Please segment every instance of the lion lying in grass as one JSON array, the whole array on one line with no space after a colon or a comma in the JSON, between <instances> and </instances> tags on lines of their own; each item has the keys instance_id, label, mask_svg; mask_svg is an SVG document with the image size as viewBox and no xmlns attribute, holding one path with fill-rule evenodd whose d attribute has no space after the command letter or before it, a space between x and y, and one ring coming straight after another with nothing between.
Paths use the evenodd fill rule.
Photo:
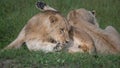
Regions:
<instances>
[{"instance_id":1,"label":"lion lying in grass","mask_svg":"<svg viewBox=\"0 0 120 68\"><path fill-rule=\"evenodd\" d=\"M55 47L56 48L57 47L59 48L59 46L62 47L62 45L67 43L69 40L69 35L68 33L69 29L68 22L59 12L51 10L45 10L47 11L43 11L43 13L35 14L37 15L33 16L23 28L16 39L10 44L6 47L4 48L7 49L16 48L20 48L23 43L25 42L27 46L27 48L31 51L36 51L41 50L45 52L52 52L56 51ZM39 5L42 6L42 4ZM59 49L56 50L60 50L61 49ZM43 7L44 9L44 6Z\"/></svg>"},{"instance_id":2,"label":"lion lying in grass","mask_svg":"<svg viewBox=\"0 0 120 68\"><path fill-rule=\"evenodd\" d=\"M120 42L120 37L119 33L115 30L116 29L111 26L109 26L104 30L102 30L102 29L95 26L96 25L91 24L89 20L87 20L88 18L86 20L82 18L81 17L80 13L82 13L78 11L81 9L76 9L78 10L74 10L70 11L70 14L69 12L67 17L68 19L70 24L75 27L86 32L92 39L94 43L95 49L96 47L96 51L97 53L106 54L115 54L120 53L120 44L119 40ZM77 49L81 49L80 50L82 49L78 47L78 48L75 46L79 46L77 45L73 45L72 47L76 47L76 49L74 48L75 50ZM72 52L76 52L73 50L71 48ZM88 48L90 47L85 47Z\"/></svg>"},{"instance_id":3,"label":"lion lying in grass","mask_svg":"<svg viewBox=\"0 0 120 68\"><path fill-rule=\"evenodd\" d=\"M71 22L69 18L72 17L69 15L74 15L72 16L77 15L78 15L79 18L83 20L87 21L92 25L93 25L98 28L99 28L99 25L96 21L95 14L94 13L96 12L88 11L87 10L82 8L83 9L79 9L75 11L79 13L75 13L72 11L69 12L67 17L69 21L70 25L72 25L72 30L71 31L69 34L71 35L69 36L72 36L73 41L72 42L69 48L68 47L68 52L72 53L77 52L85 53L96 54L96 48L94 44L94 42L91 36L86 32L82 29L80 29L75 26L73 26L74 24L78 24L76 22L70 23ZM71 34L72 33L74 34Z\"/></svg>"}]
</instances>

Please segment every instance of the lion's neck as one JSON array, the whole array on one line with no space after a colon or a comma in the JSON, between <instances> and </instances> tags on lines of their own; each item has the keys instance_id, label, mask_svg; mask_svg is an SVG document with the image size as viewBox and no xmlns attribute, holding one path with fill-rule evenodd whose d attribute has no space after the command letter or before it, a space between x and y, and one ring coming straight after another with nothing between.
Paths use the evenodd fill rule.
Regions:
<instances>
[{"instance_id":1,"label":"lion's neck","mask_svg":"<svg viewBox=\"0 0 120 68\"><path fill-rule=\"evenodd\" d=\"M27 32L25 34L26 34L26 38L27 40L36 38L36 39L39 39L42 40L44 42L44 41L49 41L50 38L49 33L50 31L46 28L46 26L43 25L38 25L38 26L35 25L27 26L25 30ZM39 27L38 27L39 26Z\"/></svg>"}]
</instances>

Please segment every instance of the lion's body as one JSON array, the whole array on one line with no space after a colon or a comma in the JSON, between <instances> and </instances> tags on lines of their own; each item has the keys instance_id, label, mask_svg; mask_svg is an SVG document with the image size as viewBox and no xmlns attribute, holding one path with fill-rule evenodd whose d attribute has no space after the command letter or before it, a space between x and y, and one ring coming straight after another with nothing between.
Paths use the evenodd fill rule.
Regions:
<instances>
[{"instance_id":1,"label":"lion's body","mask_svg":"<svg viewBox=\"0 0 120 68\"><path fill-rule=\"evenodd\" d=\"M68 48L68 52L72 53L76 52L87 53L94 54L96 52L95 49L96 51L93 40L92 39L86 32L75 27L72 27L72 29L70 33L70 36L72 39L70 47Z\"/></svg>"},{"instance_id":2,"label":"lion's body","mask_svg":"<svg viewBox=\"0 0 120 68\"><path fill-rule=\"evenodd\" d=\"M65 24L69 24L68 23L64 17L57 12L53 11L46 11L42 13L40 13L32 17L21 31L19 35L18 36L15 41L14 41L4 49L19 48L24 42L26 43L29 50L35 50L33 51L41 50L45 52L50 52L54 50L54 48L57 44L58 43L62 44L69 40L68 32L69 28L68 25Z\"/></svg>"},{"instance_id":3,"label":"lion's body","mask_svg":"<svg viewBox=\"0 0 120 68\"><path fill-rule=\"evenodd\" d=\"M88 19L87 21L79 17L79 15L75 12L77 11L70 11L72 12L68 13L68 19L71 25L80 29L81 30L85 31L88 35L89 33L89 36L91 36L94 42L97 53L108 54L113 54L120 53L120 42L119 44L118 39L116 39L112 40L112 39L108 33L105 33L105 30L103 30L97 27L90 23L89 23Z\"/></svg>"}]
</instances>

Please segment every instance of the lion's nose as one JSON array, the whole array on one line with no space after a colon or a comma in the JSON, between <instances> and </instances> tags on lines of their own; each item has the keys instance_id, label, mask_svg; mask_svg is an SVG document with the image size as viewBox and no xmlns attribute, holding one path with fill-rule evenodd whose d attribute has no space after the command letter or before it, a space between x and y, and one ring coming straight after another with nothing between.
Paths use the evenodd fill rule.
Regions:
<instances>
[{"instance_id":1,"label":"lion's nose","mask_svg":"<svg viewBox=\"0 0 120 68\"><path fill-rule=\"evenodd\" d=\"M71 39L69 37L67 38L66 39L65 43L68 43Z\"/></svg>"},{"instance_id":2,"label":"lion's nose","mask_svg":"<svg viewBox=\"0 0 120 68\"><path fill-rule=\"evenodd\" d=\"M64 42L66 43L70 42L68 41L68 40Z\"/></svg>"}]
</instances>

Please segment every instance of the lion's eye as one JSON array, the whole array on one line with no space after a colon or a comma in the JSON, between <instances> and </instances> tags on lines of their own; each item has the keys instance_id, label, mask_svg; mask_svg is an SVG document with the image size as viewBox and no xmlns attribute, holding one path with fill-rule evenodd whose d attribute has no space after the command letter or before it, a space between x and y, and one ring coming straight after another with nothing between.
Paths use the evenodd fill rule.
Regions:
<instances>
[{"instance_id":1,"label":"lion's eye","mask_svg":"<svg viewBox=\"0 0 120 68\"><path fill-rule=\"evenodd\" d=\"M63 34L65 33L65 29L64 28L60 28L60 33Z\"/></svg>"},{"instance_id":2,"label":"lion's eye","mask_svg":"<svg viewBox=\"0 0 120 68\"><path fill-rule=\"evenodd\" d=\"M62 29L61 27L61 31L64 31L63 27Z\"/></svg>"}]
</instances>

